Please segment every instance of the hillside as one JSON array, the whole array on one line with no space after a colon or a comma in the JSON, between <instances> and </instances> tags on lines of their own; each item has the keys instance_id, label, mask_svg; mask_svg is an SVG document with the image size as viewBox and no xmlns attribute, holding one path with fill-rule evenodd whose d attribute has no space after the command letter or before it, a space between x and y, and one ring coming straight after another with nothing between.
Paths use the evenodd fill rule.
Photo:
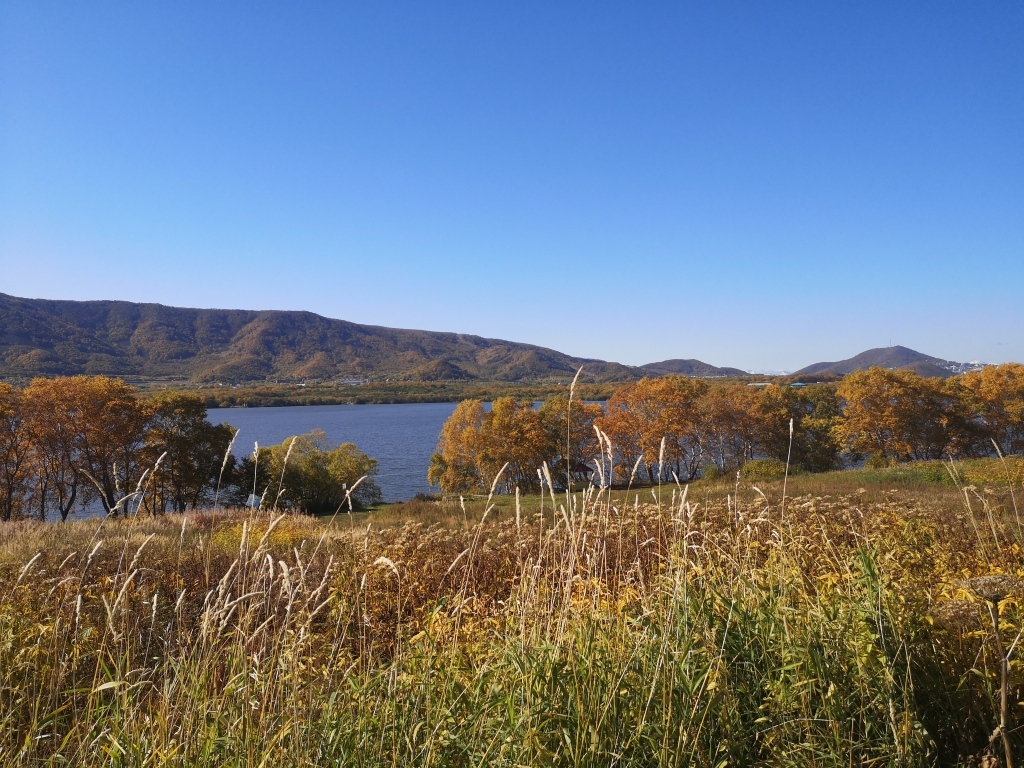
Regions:
<instances>
[{"instance_id":1,"label":"hillside","mask_svg":"<svg viewBox=\"0 0 1024 768\"><path fill-rule=\"evenodd\" d=\"M100 374L149 378L186 378L202 382L244 382L248 381L394 377L413 380L468 379L507 381L572 376L582 364L587 378L596 381L623 381L637 379L643 372L620 364L575 357L537 346L470 335L369 326L323 317L309 312L194 309L116 301L58 301L26 299L0 294L0 375L13 378L43 375Z\"/></svg>"},{"instance_id":2,"label":"hillside","mask_svg":"<svg viewBox=\"0 0 1024 768\"><path fill-rule=\"evenodd\" d=\"M613 363L574 357L542 347L469 335L368 326L324 317L309 312L194 309L116 301L58 301L23 299L0 294L0 372L6 376L62 375L84 373L147 377L185 377L200 381L244 382L274 378L295 379L366 378L377 377L477 379L508 381L555 376L572 376L581 364L592 379L635 379L632 369Z\"/></svg>"},{"instance_id":3,"label":"hillside","mask_svg":"<svg viewBox=\"0 0 1024 768\"><path fill-rule=\"evenodd\" d=\"M726 367L717 367L695 359L672 359L660 362L645 364L640 368L650 374L661 375L667 375L672 374L693 377L708 377L747 376L747 372L739 369Z\"/></svg>"},{"instance_id":4,"label":"hillside","mask_svg":"<svg viewBox=\"0 0 1024 768\"><path fill-rule=\"evenodd\" d=\"M101 374L149 379L187 379L200 383L234 383L386 379L414 382L471 381L518 382L571 377L583 365L583 379L597 383L634 381L645 376L680 375L694 377L743 376L747 373L737 368L717 367L696 359L671 359L635 367L600 360L576 357L539 346L472 335L363 325L302 311L198 309L118 301L60 301L18 298L0 293L0 378L85 374ZM873 366L910 369L922 375L947 377L981 366L977 363L957 363L926 355L904 346L870 349L846 360L815 363L792 375L842 375Z\"/></svg>"},{"instance_id":5,"label":"hillside","mask_svg":"<svg viewBox=\"0 0 1024 768\"><path fill-rule=\"evenodd\" d=\"M909 369L923 376L934 377L947 377L960 373L970 366L933 357L902 346L869 349L849 359L833 362L820 362L796 371L794 375L842 375L876 366L889 369Z\"/></svg>"}]
</instances>

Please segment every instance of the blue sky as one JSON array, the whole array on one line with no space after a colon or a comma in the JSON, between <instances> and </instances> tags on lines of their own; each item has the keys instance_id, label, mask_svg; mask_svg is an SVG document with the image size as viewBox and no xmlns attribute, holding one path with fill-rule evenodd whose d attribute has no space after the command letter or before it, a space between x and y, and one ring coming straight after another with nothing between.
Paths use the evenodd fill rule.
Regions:
<instances>
[{"instance_id":1,"label":"blue sky","mask_svg":"<svg viewBox=\"0 0 1024 768\"><path fill-rule=\"evenodd\" d=\"M896 342L949 360L1024 361L1024 3L538 3L59 3L6 1L0 5L0 291L21 296L76 299L113 298L188 306L300 309L369 324L465 332L540 344L570 353L637 364L679 356L756 370L792 369Z\"/></svg>"}]
</instances>

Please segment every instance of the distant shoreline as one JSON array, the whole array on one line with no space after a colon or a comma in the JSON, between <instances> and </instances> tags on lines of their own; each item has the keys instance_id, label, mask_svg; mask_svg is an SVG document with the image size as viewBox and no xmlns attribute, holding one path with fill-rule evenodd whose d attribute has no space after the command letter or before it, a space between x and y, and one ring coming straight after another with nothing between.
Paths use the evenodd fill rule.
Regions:
<instances>
[{"instance_id":1,"label":"distant shoreline","mask_svg":"<svg viewBox=\"0 0 1024 768\"><path fill-rule=\"evenodd\" d=\"M438 403L455 403L467 399L478 399L487 401L510 396L525 400L542 400L561 394L568 394L569 383L474 382L411 382L369 383L355 386L274 384L230 387L169 386L144 388L143 392L168 389L191 392L200 395L208 408L280 407L293 406ZM576 385L575 397L587 400L605 400L627 382Z\"/></svg>"}]
</instances>

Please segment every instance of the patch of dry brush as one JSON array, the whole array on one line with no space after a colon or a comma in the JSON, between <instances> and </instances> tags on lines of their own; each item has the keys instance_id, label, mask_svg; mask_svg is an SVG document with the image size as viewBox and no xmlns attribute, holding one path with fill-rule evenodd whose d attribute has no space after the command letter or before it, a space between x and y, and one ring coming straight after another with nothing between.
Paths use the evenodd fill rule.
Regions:
<instances>
[{"instance_id":1,"label":"patch of dry brush","mask_svg":"<svg viewBox=\"0 0 1024 768\"><path fill-rule=\"evenodd\" d=\"M569 500L559 496L494 519L488 510L465 526L407 524L385 528L304 518L208 514L51 526L18 522L4 527L0 565L0 762L13 765L101 764L136 765L952 765L991 751L1001 661L993 649L984 603L963 586L966 579L990 573L1020 574L1020 534L1012 508L981 492L970 507L903 492L805 493L776 504L758 489L737 487L698 501L678 488L630 495L592 490ZM1021 629L1016 597L1002 600L1002 635L1010 642ZM1011 650L1008 709L1018 710L1019 667Z\"/></svg>"}]
</instances>

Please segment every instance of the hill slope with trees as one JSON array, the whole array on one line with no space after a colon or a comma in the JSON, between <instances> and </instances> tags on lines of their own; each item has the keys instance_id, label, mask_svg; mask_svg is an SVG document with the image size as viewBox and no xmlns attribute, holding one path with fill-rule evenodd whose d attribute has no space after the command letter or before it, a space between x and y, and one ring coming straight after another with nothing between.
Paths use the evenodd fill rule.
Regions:
<instances>
[{"instance_id":1,"label":"hill slope with trees","mask_svg":"<svg viewBox=\"0 0 1024 768\"><path fill-rule=\"evenodd\" d=\"M632 380L640 377L635 369L615 363L576 357L538 346L470 335L369 326L324 317L308 312L195 309L117 301L55 301L17 298L0 293L0 374L7 377L22 377L88 374L152 378L171 377L204 381L245 382L277 378L297 380L312 379L390 377L427 380L446 379L479 379L502 381L572 376L582 364L595 380Z\"/></svg>"}]
</instances>

